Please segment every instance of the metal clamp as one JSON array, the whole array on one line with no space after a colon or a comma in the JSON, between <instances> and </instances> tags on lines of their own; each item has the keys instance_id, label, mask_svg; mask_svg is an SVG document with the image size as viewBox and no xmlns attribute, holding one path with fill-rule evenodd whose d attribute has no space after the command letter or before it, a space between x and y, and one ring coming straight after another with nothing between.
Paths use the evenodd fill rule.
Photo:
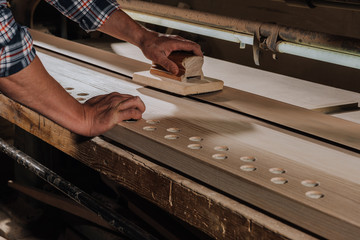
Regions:
<instances>
[{"instance_id":1,"label":"metal clamp","mask_svg":"<svg viewBox=\"0 0 360 240\"><path fill-rule=\"evenodd\" d=\"M255 33L254 34L253 51L253 55L255 64L259 66L260 64L260 58L262 51L263 50L267 51L268 50L272 51L274 54L274 60L276 57L276 47L279 37L279 32L280 28L278 25L274 24L272 25L271 26L271 32L269 36L265 36L261 35L261 25L257 28Z\"/></svg>"}]
</instances>

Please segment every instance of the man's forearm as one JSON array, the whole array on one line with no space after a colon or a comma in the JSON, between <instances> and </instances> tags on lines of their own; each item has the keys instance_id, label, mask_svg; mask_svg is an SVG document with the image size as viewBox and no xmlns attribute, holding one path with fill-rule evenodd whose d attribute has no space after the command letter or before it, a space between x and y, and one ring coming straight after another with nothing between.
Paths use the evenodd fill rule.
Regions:
<instances>
[{"instance_id":1,"label":"man's forearm","mask_svg":"<svg viewBox=\"0 0 360 240\"><path fill-rule=\"evenodd\" d=\"M4 78L0 78L0 91L9 97L27 106L49 118L66 128L75 133L86 136L93 136L98 135L110 129L123 120L132 119L141 119L142 114L145 110L145 106L139 97L135 97L127 94L113 93L94 97L90 99L83 104L81 104L67 93L58 82L47 73L38 57L36 57L32 63L19 72Z\"/></svg>"},{"instance_id":2,"label":"man's forearm","mask_svg":"<svg viewBox=\"0 0 360 240\"><path fill-rule=\"evenodd\" d=\"M82 105L69 95L46 71L37 56L30 65L21 71L6 78L0 78L0 91L9 97L13 99L54 120L61 125L73 131L77 128L77 130L82 132L82 130L78 129L81 125L84 116Z\"/></svg>"},{"instance_id":3,"label":"man's forearm","mask_svg":"<svg viewBox=\"0 0 360 240\"><path fill-rule=\"evenodd\" d=\"M190 51L197 55L202 56L201 48L198 44L180 37L171 35L166 35L151 31L143 27L137 23L121 10L117 10L111 14L109 18L98 30L119 39L127 41L139 47L147 58L151 60L155 63L159 64L172 73L177 74L179 70L175 63L168 59L168 56L174 51Z\"/></svg>"},{"instance_id":4,"label":"man's forearm","mask_svg":"<svg viewBox=\"0 0 360 240\"><path fill-rule=\"evenodd\" d=\"M147 30L142 26L129 17L126 13L121 10L116 10L110 17L98 30L109 35L114 37L128 42L142 49L142 45L145 39L147 34L151 34L151 32Z\"/></svg>"}]
</instances>

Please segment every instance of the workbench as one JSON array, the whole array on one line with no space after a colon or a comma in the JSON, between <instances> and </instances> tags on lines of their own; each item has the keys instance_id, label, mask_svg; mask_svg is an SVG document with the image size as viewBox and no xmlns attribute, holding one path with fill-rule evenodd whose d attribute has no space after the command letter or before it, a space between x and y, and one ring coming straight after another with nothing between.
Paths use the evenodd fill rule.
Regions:
<instances>
[{"instance_id":1,"label":"workbench","mask_svg":"<svg viewBox=\"0 0 360 240\"><path fill-rule=\"evenodd\" d=\"M123 141L116 139L120 133L126 135L129 129L136 132L136 123L127 128L122 126L101 136L90 138L80 137L28 108L0 94L0 116L109 178L116 183L126 188L214 238L223 239L312 239L320 237L321 233L311 234L314 229L308 230L306 224L300 227L274 216L273 209L269 215L266 209L261 210L237 196L231 190L221 189L221 181L214 183L205 183L204 179L197 179L188 172L182 173L181 169L174 170L177 166L158 161L157 149L145 149L150 153L141 152L129 138ZM163 105L145 115L146 119L158 118L163 111L175 113L181 116L181 107L169 103L180 101L186 106L197 105L210 111L216 108L222 109L224 120L221 124L213 120L212 125L231 123L232 114L239 114L228 110L231 106L224 105L224 98L218 97L216 106L209 105L207 96L183 98L133 84L128 76L134 72L148 68L149 64L137 54L132 54L139 59L118 58L118 62L96 49L84 52L77 44L51 37L51 41L45 41L46 37L40 33L32 32L37 48L38 55L51 75L73 96L82 102L93 96L114 91L128 91L136 90L146 103L152 100ZM320 116L333 112L340 116L339 111L350 107L357 108L360 98L359 94L299 81L292 81L289 77L263 72L259 73L249 68L244 68L209 58L203 69L206 75L212 69L211 64L223 64L223 71L234 75L244 77L241 82L227 77L225 85L262 97L270 104L283 101L297 109L310 109ZM325 180L333 173L337 177L347 170L350 175L341 180L345 186L356 190L359 185L359 179L349 180L359 168L356 160L360 159L358 149L357 134L354 134L354 141L325 133L316 139L311 138L311 134L299 137L298 132L308 131L291 119L287 121L296 133L288 133L288 129L277 129L282 122L267 127L275 133L271 136L275 142L285 134L290 136L284 140L297 137L303 146L287 146L291 148L304 148L319 158L331 146L334 156L348 156L352 166L337 166L338 162L329 161L327 166L323 165L326 160L306 165L315 164L313 175L318 173L326 187ZM266 148L267 139L259 133L255 140L246 132L253 131L254 126L233 122L244 134L244 139L262 146L264 154L274 151L281 156L291 152L292 150ZM259 124L254 130L262 132L263 122L273 122L274 109L268 114L264 111L264 120L257 115L251 124ZM291 173L292 166L307 170L294 161L285 168ZM266 87L271 78L273 84L277 83L276 92ZM212 77L225 79L223 73L212 72ZM353 197L358 196L358 191L350 194L355 203L359 204ZM305 163L310 153L305 153L301 158ZM330 118L337 122L343 123L346 121L339 118ZM61 47L54 47L58 41L63 42ZM302 95L306 92L312 91L317 94ZM176 119L180 126L184 119ZM322 142L321 139L328 137L329 141ZM200 120L195 118L190 120L195 122ZM74 65L76 65L76 74L74 74ZM339 139L339 144L332 145ZM136 140L143 141L142 136ZM324 173L318 170L323 167ZM248 106L245 110L254 108ZM351 232L346 236L353 236ZM263 79L255 82L254 79ZM254 112L249 116L258 114ZM345 118L349 118L347 113Z\"/></svg>"}]
</instances>

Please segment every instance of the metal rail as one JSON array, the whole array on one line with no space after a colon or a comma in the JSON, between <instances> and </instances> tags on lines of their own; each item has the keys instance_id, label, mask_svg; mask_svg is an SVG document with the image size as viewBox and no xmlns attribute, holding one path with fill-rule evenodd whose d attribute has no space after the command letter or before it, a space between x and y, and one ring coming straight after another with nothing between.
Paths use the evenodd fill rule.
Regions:
<instances>
[{"instance_id":1,"label":"metal rail","mask_svg":"<svg viewBox=\"0 0 360 240\"><path fill-rule=\"evenodd\" d=\"M104 206L88 194L41 164L26 154L12 146L0 138L0 151L4 153L35 174L80 204L95 213L109 224L115 229L130 239L139 240L153 240L157 239L133 223Z\"/></svg>"}]
</instances>

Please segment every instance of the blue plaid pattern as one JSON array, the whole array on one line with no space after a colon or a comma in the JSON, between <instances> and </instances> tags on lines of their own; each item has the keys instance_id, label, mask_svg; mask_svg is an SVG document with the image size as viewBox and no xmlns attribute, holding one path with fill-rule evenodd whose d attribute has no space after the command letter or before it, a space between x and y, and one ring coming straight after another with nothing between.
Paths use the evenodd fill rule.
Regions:
<instances>
[{"instance_id":1,"label":"blue plaid pattern","mask_svg":"<svg viewBox=\"0 0 360 240\"><path fill-rule=\"evenodd\" d=\"M6 0L0 0L0 77L5 77L13 74L21 70L27 66L32 62L36 55L32 39L26 27L17 24L9 8L8 8ZM93 31L100 27L119 6L115 0L45 0L70 19L76 22L86 31Z\"/></svg>"}]
</instances>

